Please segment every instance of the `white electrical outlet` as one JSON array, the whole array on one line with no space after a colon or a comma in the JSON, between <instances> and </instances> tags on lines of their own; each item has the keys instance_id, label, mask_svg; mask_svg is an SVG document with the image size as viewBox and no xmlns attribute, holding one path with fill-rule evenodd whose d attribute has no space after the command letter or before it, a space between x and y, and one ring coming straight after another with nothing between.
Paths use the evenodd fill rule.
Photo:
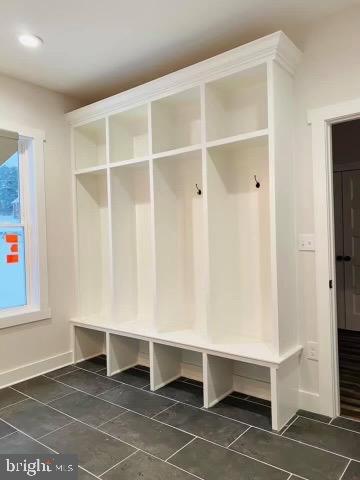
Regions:
<instances>
[{"instance_id":1,"label":"white electrical outlet","mask_svg":"<svg viewBox=\"0 0 360 480\"><path fill-rule=\"evenodd\" d=\"M307 359L311 360L318 361L318 344L317 342L309 341L307 343L307 350L306 355Z\"/></svg>"},{"instance_id":2,"label":"white electrical outlet","mask_svg":"<svg viewBox=\"0 0 360 480\"><path fill-rule=\"evenodd\" d=\"M315 251L315 241L314 234L300 234L299 236L298 243L298 247L299 251Z\"/></svg>"}]
</instances>

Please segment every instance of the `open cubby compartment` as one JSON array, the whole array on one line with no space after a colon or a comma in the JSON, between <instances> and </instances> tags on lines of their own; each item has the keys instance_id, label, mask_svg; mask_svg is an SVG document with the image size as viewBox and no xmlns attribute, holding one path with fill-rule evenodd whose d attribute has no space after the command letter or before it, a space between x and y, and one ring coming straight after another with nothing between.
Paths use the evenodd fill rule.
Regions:
<instances>
[{"instance_id":1,"label":"open cubby compartment","mask_svg":"<svg viewBox=\"0 0 360 480\"><path fill-rule=\"evenodd\" d=\"M203 373L203 366L202 353L195 351L159 343L151 342L150 345L151 383L151 390L154 391L174 381L180 377L185 377L200 381L202 381Z\"/></svg>"},{"instance_id":2,"label":"open cubby compartment","mask_svg":"<svg viewBox=\"0 0 360 480\"><path fill-rule=\"evenodd\" d=\"M211 141L268 128L267 127L267 78L266 63L258 66L245 70L206 84L205 94L206 102L206 129L207 141Z\"/></svg>"},{"instance_id":3,"label":"open cubby compartment","mask_svg":"<svg viewBox=\"0 0 360 480\"><path fill-rule=\"evenodd\" d=\"M109 333L107 339L108 343L107 347L108 355L108 369L107 374L110 376L128 369L137 365L143 365L148 366L150 365L149 354L149 342L144 340L124 336L116 334Z\"/></svg>"},{"instance_id":4,"label":"open cubby compartment","mask_svg":"<svg viewBox=\"0 0 360 480\"><path fill-rule=\"evenodd\" d=\"M156 271L156 327L159 332L170 332L182 330L191 330L201 335L205 330L204 267L203 256L204 252L203 211L203 196L199 195L196 188L196 183L202 189L202 169L201 152L193 152L154 160L154 192Z\"/></svg>"},{"instance_id":5,"label":"open cubby compartment","mask_svg":"<svg viewBox=\"0 0 360 480\"><path fill-rule=\"evenodd\" d=\"M156 101L151 104L152 118L152 137L153 153L157 153L179 148L200 144L201 140L201 124L200 91L200 87L195 88L171 95Z\"/></svg>"},{"instance_id":6,"label":"open cubby compartment","mask_svg":"<svg viewBox=\"0 0 360 480\"><path fill-rule=\"evenodd\" d=\"M83 173L76 176L77 235L78 280L79 308L78 317L96 321L97 324L107 320L110 302L109 261L108 201L107 192L107 175L105 170L88 173Z\"/></svg>"},{"instance_id":7,"label":"open cubby compartment","mask_svg":"<svg viewBox=\"0 0 360 480\"><path fill-rule=\"evenodd\" d=\"M111 168L111 182L113 266L114 295L113 318L116 324L127 323L136 331L143 328L150 327L153 317L153 304L154 284L151 212L149 162L138 163Z\"/></svg>"},{"instance_id":8,"label":"open cubby compartment","mask_svg":"<svg viewBox=\"0 0 360 480\"><path fill-rule=\"evenodd\" d=\"M271 400L270 375L270 369L266 367L262 366L245 363L230 358L226 358L209 354L204 354L204 363L203 367L204 377L204 403L206 408L210 408L227 396L234 392L243 394L243 399L249 395L258 399Z\"/></svg>"},{"instance_id":9,"label":"open cubby compartment","mask_svg":"<svg viewBox=\"0 0 360 480\"><path fill-rule=\"evenodd\" d=\"M76 127L74 130L74 143L75 165L76 169L90 168L106 164L106 119L101 119Z\"/></svg>"},{"instance_id":10,"label":"open cubby compartment","mask_svg":"<svg viewBox=\"0 0 360 480\"><path fill-rule=\"evenodd\" d=\"M144 105L136 108L115 114L109 117L109 130L110 152L110 162L119 162L143 157L149 155L149 142L148 119L148 106Z\"/></svg>"},{"instance_id":11,"label":"open cubby compartment","mask_svg":"<svg viewBox=\"0 0 360 480\"><path fill-rule=\"evenodd\" d=\"M270 369L266 366L242 362L233 360L233 376L234 374L233 388L234 392L240 393L266 401L271 401Z\"/></svg>"},{"instance_id":12,"label":"open cubby compartment","mask_svg":"<svg viewBox=\"0 0 360 480\"><path fill-rule=\"evenodd\" d=\"M231 399L232 410L235 412L238 407L241 411L249 409L253 411L253 408L270 423L272 414L270 401L271 396L270 377L270 370L269 368L246 364L229 358L225 358L208 354L203 354L204 364L203 370L204 372L204 404L205 408L211 408L219 402L230 395L235 398ZM254 375L254 366L261 370L262 381L257 381L252 378L250 379L242 375ZM246 395L246 390L251 391L250 395ZM243 395L235 395L239 393Z\"/></svg>"},{"instance_id":13,"label":"open cubby compartment","mask_svg":"<svg viewBox=\"0 0 360 480\"><path fill-rule=\"evenodd\" d=\"M268 143L267 136L208 149L207 164L209 267L209 311L208 315L209 333L212 343L247 344L251 346L250 353L257 350L256 342L268 344L271 351L273 329L272 320L270 258L269 178L268 159ZM260 184L260 188L256 188L255 175Z\"/></svg>"},{"instance_id":14,"label":"open cubby compartment","mask_svg":"<svg viewBox=\"0 0 360 480\"><path fill-rule=\"evenodd\" d=\"M106 353L106 335L104 332L86 328L80 327L75 325L73 328L73 347L74 363L89 359Z\"/></svg>"}]
</instances>

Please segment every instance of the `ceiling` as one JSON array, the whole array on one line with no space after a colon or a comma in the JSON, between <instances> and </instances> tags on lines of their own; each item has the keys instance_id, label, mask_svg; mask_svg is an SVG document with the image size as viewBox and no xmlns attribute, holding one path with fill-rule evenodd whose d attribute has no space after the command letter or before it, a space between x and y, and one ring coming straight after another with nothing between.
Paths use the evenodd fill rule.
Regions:
<instances>
[{"instance_id":1,"label":"ceiling","mask_svg":"<svg viewBox=\"0 0 360 480\"><path fill-rule=\"evenodd\" d=\"M0 72L78 98L85 104L113 94L191 64L269 33L281 29L295 41L301 42L301 34L307 24L357 3L357 0L133 0L3 0L1 4L0 29ZM27 50L17 42L18 33L32 33L44 38L45 44L38 50Z\"/></svg>"}]
</instances>

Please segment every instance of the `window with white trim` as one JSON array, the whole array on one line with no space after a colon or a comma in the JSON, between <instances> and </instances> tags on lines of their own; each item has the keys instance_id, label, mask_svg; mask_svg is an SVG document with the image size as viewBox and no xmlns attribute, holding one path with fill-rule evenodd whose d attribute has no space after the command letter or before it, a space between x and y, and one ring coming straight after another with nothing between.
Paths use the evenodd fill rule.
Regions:
<instances>
[{"instance_id":1,"label":"window with white trim","mask_svg":"<svg viewBox=\"0 0 360 480\"><path fill-rule=\"evenodd\" d=\"M0 327L38 320L49 316L47 301L46 255L44 188L42 167L42 142L33 138L20 135L16 132L0 130ZM36 150L41 158L36 158ZM4 323L4 319L11 320ZM38 148L41 142L41 150Z\"/></svg>"}]
</instances>

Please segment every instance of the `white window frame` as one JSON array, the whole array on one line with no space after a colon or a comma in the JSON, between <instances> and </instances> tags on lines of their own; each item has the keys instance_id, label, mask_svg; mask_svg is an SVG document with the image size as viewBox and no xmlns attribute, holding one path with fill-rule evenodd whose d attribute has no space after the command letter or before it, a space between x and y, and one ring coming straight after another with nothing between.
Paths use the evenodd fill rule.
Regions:
<instances>
[{"instance_id":1,"label":"white window frame","mask_svg":"<svg viewBox=\"0 0 360 480\"><path fill-rule=\"evenodd\" d=\"M0 310L0 329L6 328L18 325L47 319L51 317L51 313L48 302L47 250L46 233L45 189L44 174L44 149L45 135L43 131L29 128L0 121L0 129L17 132L19 136L19 165L21 212L21 224L24 228L24 232L26 267L26 283L27 305Z\"/></svg>"}]
</instances>

